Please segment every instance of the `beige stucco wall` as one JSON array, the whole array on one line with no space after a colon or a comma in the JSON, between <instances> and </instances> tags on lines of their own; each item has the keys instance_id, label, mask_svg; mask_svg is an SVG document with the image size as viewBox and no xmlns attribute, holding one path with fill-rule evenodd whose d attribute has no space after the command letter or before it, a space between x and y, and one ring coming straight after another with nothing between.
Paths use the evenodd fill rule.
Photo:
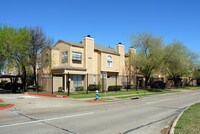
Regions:
<instances>
[{"instance_id":1,"label":"beige stucco wall","mask_svg":"<svg viewBox=\"0 0 200 134\"><path fill-rule=\"evenodd\" d=\"M41 57L42 66L41 73L44 74L49 74L51 70L51 57L52 59L51 53L51 49L50 48L47 48L43 49L43 51ZM47 57L46 56L47 53L49 56L49 61L47 64L45 61Z\"/></svg>"},{"instance_id":2,"label":"beige stucco wall","mask_svg":"<svg viewBox=\"0 0 200 134\"><path fill-rule=\"evenodd\" d=\"M51 60L52 58L51 63L51 68L53 68L59 65L60 65L60 59L61 59L60 55L60 51L58 50L51 50Z\"/></svg>"},{"instance_id":3,"label":"beige stucco wall","mask_svg":"<svg viewBox=\"0 0 200 134\"><path fill-rule=\"evenodd\" d=\"M116 45L116 50L120 55L118 58L118 63L119 75L123 75L125 72L125 54L124 45L120 44Z\"/></svg>"},{"instance_id":4,"label":"beige stucco wall","mask_svg":"<svg viewBox=\"0 0 200 134\"><path fill-rule=\"evenodd\" d=\"M73 45L70 49L69 59L70 61L70 65L74 67L84 67L85 62L84 59L84 49L79 47L73 47ZM82 59L81 63L73 63L72 60L72 53L75 52L82 53Z\"/></svg>"},{"instance_id":5,"label":"beige stucco wall","mask_svg":"<svg viewBox=\"0 0 200 134\"><path fill-rule=\"evenodd\" d=\"M98 74L98 76L101 72L100 73L101 67L101 54L98 52L94 52L94 74Z\"/></svg>"},{"instance_id":6,"label":"beige stucco wall","mask_svg":"<svg viewBox=\"0 0 200 134\"><path fill-rule=\"evenodd\" d=\"M120 72L120 69L119 62L122 62L120 60L120 56L106 53L101 53L101 71L116 72ZM112 58L112 67L108 67L107 64L107 57L110 55Z\"/></svg>"},{"instance_id":7,"label":"beige stucco wall","mask_svg":"<svg viewBox=\"0 0 200 134\"><path fill-rule=\"evenodd\" d=\"M85 66L87 69L87 73L90 74L94 74L94 39L89 37L84 37L82 41L84 48L84 56Z\"/></svg>"},{"instance_id":8,"label":"beige stucco wall","mask_svg":"<svg viewBox=\"0 0 200 134\"><path fill-rule=\"evenodd\" d=\"M56 44L55 47L59 49L59 53L55 53L54 58L58 60L57 61L54 67L57 66L63 65L75 67L84 67L85 62L84 59L84 49L82 47L78 47L70 46L62 42L60 42ZM72 53L75 52L82 53L82 59L81 63L73 63L72 58ZM64 51L68 51L68 62L62 63L62 52L66 52Z\"/></svg>"},{"instance_id":9,"label":"beige stucco wall","mask_svg":"<svg viewBox=\"0 0 200 134\"><path fill-rule=\"evenodd\" d=\"M70 46L65 44L66 43L60 42L56 44L55 47L56 48L58 49L58 53L55 53L54 57L56 61L56 63L54 67L60 65L68 65L71 63L69 62L71 59L70 58L72 57L69 56L70 54ZM66 52L64 51L68 51L68 57L68 62L64 63L62 63L62 52Z\"/></svg>"}]
</instances>

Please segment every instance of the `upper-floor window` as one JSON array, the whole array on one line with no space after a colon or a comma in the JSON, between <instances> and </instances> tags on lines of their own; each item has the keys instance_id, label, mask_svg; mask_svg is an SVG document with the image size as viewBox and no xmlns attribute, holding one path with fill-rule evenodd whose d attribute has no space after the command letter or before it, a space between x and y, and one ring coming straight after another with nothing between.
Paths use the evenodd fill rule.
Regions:
<instances>
[{"instance_id":1,"label":"upper-floor window","mask_svg":"<svg viewBox=\"0 0 200 134\"><path fill-rule=\"evenodd\" d=\"M72 55L72 60L79 61L83 60L82 59L82 53L78 52L73 52Z\"/></svg>"},{"instance_id":2,"label":"upper-floor window","mask_svg":"<svg viewBox=\"0 0 200 134\"><path fill-rule=\"evenodd\" d=\"M45 63L49 63L49 57L50 59L49 53L46 53L45 56Z\"/></svg>"},{"instance_id":3,"label":"upper-floor window","mask_svg":"<svg viewBox=\"0 0 200 134\"><path fill-rule=\"evenodd\" d=\"M68 51L64 51L63 53L62 51L62 63L64 63L68 62Z\"/></svg>"},{"instance_id":4,"label":"upper-floor window","mask_svg":"<svg viewBox=\"0 0 200 134\"><path fill-rule=\"evenodd\" d=\"M107 65L108 67L112 67L112 56L108 55L107 60Z\"/></svg>"}]
</instances>

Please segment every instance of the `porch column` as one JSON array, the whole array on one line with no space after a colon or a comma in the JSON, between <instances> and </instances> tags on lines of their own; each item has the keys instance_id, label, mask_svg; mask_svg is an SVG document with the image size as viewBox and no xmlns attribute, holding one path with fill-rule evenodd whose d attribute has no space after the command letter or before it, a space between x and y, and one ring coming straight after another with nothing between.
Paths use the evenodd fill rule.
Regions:
<instances>
[{"instance_id":1,"label":"porch column","mask_svg":"<svg viewBox=\"0 0 200 134\"><path fill-rule=\"evenodd\" d=\"M64 89L65 93L67 90L67 83L66 85L67 81L66 73L64 73Z\"/></svg>"}]
</instances>

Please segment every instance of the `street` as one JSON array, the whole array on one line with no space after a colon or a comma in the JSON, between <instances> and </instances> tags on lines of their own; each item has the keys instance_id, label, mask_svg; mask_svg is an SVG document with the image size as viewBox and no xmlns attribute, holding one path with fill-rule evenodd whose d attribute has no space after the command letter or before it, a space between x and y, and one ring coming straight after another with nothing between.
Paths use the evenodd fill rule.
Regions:
<instances>
[{"instance_id":1,"label":"street","mask_svg":"<svg viewBox=\"0 0 200 134\"><path fill-rule=\"evenodd\" d=\"M134 100L129 99L123 100L119 100L102 103L91 103L85 102L78 100L58 98L28 96L12 95L1 94L0 96L4 101L16 104L13 108L0 111L0 134L71 134L159 134L162 128L166 127L171 120L180 113L187 107L197 102L200 102L200 90L187 90L182 92L173 93L144 97Z\"/></svg>"}]
</instances>

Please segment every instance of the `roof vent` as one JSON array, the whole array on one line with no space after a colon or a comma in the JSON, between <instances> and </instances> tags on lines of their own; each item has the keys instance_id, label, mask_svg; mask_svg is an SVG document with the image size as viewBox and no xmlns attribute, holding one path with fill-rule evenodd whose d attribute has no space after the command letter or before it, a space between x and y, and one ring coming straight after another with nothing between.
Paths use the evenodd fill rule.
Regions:
<instances>
[{"instance_id":1,"label":"roof vent","mask_svg":"<svg viewBox=\"0 0 200 134\"><path fill-rule=\"evenodd\" d=\"M89 35L85 36L88 37L92 37Z\"/></svg>"},{"instance_id":2,"label":"roof vent","mask_svg":"<svg viewBox=\"0 0 200 134\"><path fill-rule=\"evenodd\" d=\"M122 44L120 41L118 44Z\"/></svg>"}]
</instances>

